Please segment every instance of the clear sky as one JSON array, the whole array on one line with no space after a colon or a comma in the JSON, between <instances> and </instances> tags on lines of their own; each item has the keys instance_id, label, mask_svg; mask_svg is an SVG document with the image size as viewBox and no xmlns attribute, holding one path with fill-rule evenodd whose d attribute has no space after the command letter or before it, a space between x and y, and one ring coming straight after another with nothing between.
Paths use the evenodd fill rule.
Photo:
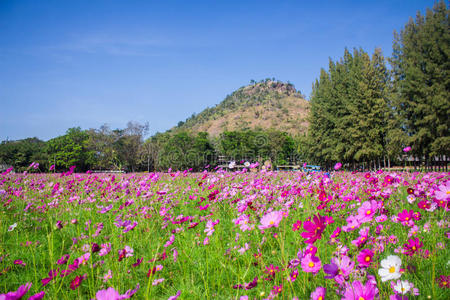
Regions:
<instances>
[{"instance_id":1,"label":"clear sky","mask_svg":"<svg viewBox=\"0 0 450 300\"><path fill-rule=\"evenodd\" d=\"M321 68L326 68L330 57L335 61L342 56L345 48L361 47L370 53L379 46L388 57L392 50L393 30L401 30L410 17L433 6L434 0L323 1L241 0L211 1L150 1L122 1L0 0L0 140L12 140L35 136L45 140L61 135L70 127L97 128L106 123L113 128L125 128L127 121L150 122L150 134L167 130L192 114L218 103L236 89L249 83L251 79L260 80L268 77L291 82L304 94L309 97L312 83L318 76Z\"/></svg>"}]
</instances>

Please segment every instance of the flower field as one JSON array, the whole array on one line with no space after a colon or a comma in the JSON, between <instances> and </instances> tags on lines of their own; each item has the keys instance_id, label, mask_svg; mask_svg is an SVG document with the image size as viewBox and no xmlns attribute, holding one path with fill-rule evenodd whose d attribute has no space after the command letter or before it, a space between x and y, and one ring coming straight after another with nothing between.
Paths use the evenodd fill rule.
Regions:
<instances>
[{"instance_id":1,"label":"flower field","mask_svg":"<svg viewBox=\"0 0 450 300\"><path fill-rule=\"evenodd\" d=\"M332 173L270 172L213 172L193 173L188 172L125 174L76 174L72 170L61 174L14 174L7 171L0 175L0 299L146 299L360 299L450 299L450 254L449 250L450 224L448 216L450 196L450 177L448 173L388 173L383 171L363 173L336 172Z\"/></svg>"}]
</instances>

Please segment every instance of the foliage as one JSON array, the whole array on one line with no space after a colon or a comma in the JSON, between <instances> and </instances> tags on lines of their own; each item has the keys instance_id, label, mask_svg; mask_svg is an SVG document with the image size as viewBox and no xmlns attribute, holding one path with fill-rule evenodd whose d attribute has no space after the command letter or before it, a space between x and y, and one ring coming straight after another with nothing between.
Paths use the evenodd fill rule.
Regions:
<instances>
[{"instance_id":1,"label":"foliage","mask_svg":"<svg viewBox=\"0 0 450 300\"><path fill-rule=\"evenodd\" d=\"M227 131L221 134L218 140L218 153L232 158L236 160L256 160L263 161L269 159L277 164L285 164L296 159L295 143L293 138L289 135L287 133L274 130L261 130Z\"/></svg>"},{"instance_id":2,"label":"foliage","mask_svg":"<svg viewBox=\"0 0 450 300\"><path fill-rule=\"evenodd\" d=\"M50 166L51 165L55 165L55 169L59 171L68 169L72 166L76 166L78 171L87 171L94 162L94 152L87 149L89 136L87 132L82 130L79 126L74 128L69 128L66 132L66 134L52 139L45 143L45 151L48 156Z\"/></svg>"},{"instance_id":3,"label":"foliage","mask_svg":"<svg viewBox=\"0 0 450 300\"><path fill-rule=\"evenodd\" d=\"M208 138L208 134L205 132L201 132L196 135L183 131L171 135L164 143L160 145L160 152L158 155L158 169L165 170L170 168L177 170L192 169L196 171L200 171L204 169L206 165L214 163L214 149Z\"/></svg>"},{"instance_id":4,"label":"foliage","mask_svg":"<svg viewBox=\"0 0 450 300\"><path fill-rule=\"evenodd\" d=\"M37 138L28 138L23 140L11 141L3 141L0 145L0 164L4 164L6 165L15 167L16 170L20 172L26 170L30 165L33 162L39 163L40 169L45 171L47 168L47 156L43 149L45 145L45 142L40 140Z\"/></svg>"},{"instance_id":5,"label":"foliage","mask_svg":"<svg viewBox=\"0 0 450 300\"><path fill-rule=\"evenodd\" d=\"M393 55L391 59L396 95L394 105L401 118L401 127L409 137L413 152L420 157L424 156L428 158L437 155L450 155L450 137L449 133L450 123L450 103L449 99L450 91L450 27L447 8L445 1L438 1L432 9L428 9L425 16L418 13L415 20L411 18L400 33L394 35Z\"/></svg>"},{"instance_id":6,"label":"foliage","mask_svg":"<svg viewBox=\"0 0 450 300\"><path fill-rule=\"evenodd\" d=\"M371 58L361 49L354 49L353 55L346 49L343 57L338 63L330 60L328 72L322 69L319 80L314 83L311 99L311 107L309 136L310 156L315 162L327 164L338 161L344 162L365 161L371 160L386 154L388 121L389 113L389 76L381 50L376 49Z\"/></svg>"}]
</instances>

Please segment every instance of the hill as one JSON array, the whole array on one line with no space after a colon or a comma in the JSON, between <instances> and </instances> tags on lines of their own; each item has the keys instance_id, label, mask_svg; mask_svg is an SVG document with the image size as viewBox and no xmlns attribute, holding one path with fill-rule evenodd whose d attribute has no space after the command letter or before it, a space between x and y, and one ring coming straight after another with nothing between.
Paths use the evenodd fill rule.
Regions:
<instances>
[{"instance_id":1,"label":"hill","mask_svg":"<svg viewBox=\"0 0 450 300\"><path fill-rule=\"evenodd\" d=\"M224 131L228 131L248 129L273 129L287 132L294 136L306 132L308 126L307 119L309 108L309 103L291 83L286 83L273 80L267 79L259 82L252 81L251 84L240 88L227 97L221 102L213 107L207 108L198 114L194 114L184 122L180 122L172 131L187 130L194 132L198 132L203 131L207 132L212 136L216 136Z\"/></svg>"}]
</instances>

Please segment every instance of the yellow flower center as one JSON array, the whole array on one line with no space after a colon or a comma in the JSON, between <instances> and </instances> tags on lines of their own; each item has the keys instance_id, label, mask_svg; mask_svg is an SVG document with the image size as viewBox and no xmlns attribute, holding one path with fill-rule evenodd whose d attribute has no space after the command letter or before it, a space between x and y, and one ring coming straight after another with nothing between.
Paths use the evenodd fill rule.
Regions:
<instances>
[{"instance_id":1,"label":"yellow flower center","mask_svg":"<svg viewBox=\"0 0 450 300\"><path fill-rule=\"evenodd\" d=\"M365 259L366 262L369 262L371 260L370 256L366 256Z\"/></svg>"},{"instance_id":2,"label":"yellow flower center","mask_svg":"<svg viewBox=\"0 0 450 300\"><path fill-rule=\"evenodd\" d=\"M405 220L409 220L409 217L406 217Z\"/></svg>"},{"instance_id":3,"label":"yellow flower center","mask_svg":"<svg viewBox=\"0 0 450 300\"><path fill-rule=\"evenodd\" d=\"M394 273L396 270L395 266L393 266L389 268L389 273Z\"/></svg>"},{"instance_id":4,"label":"yellow flower center","mask_svg":"<svg viewBox=\"0 0 450 300\"><path fill-rule=\"evenodd\" d=\"M319 300L323 300L323 297L321 296L317 299Z\"/></svg>"},{"instance_id":5,"label":"yellow flower center","mask_svg":"<svg viewBox=\"0 0 450 300\"><path fill-rule=\"evenodd\" d=\"M411 248L414 250L416 250L416 247L414 246Z\"/></svg>"},{"instance_id":6,"label":"yellow flower center","mask_svg":"<svg viewBox=\"0 0 450 300\"><path fill-rule=\"evenodd\" d=\"M364 300L366 299L360 296L358 299L359 300Z\"/></svg>"},{"instance_id":7,"label":"yellow flower center","mask_svg":"<svg viewBox=\"0 0 450 300\"><path fill-rule=\"evenodd\" d=\"M272 220L268 223L271 225L275 224L274 223L274 221Z\"/></svg>"},{"instance_id":8,"label":"yellow flower center","mask_svg":"<svg viewBox=\"0 0 450 300\"><path fill-rule=\"evenodd\" d=\"M401 290L403 293L405 290L405 288L402 287Z\"/></svg>"},{"instance_id":9,"label":"yellow flower center","mask_svg":"<svg viewBox=\"0 0 450 300\"><path fill-rule=\"evenodd\" d=\"M311 268L314 267L314 263L313 262L309 262L308 266Z\"/></svg>"},{"instance_id":10,"label":"yellow flower center","mask_svg":"<svg viewBox=\"0 0 450 300\"><path fill-rule=\"evenodd\" d=\"M450 194L450 190L447 190L446 193L448 196Z\"/></svg>"},{"instance_id":11,"label":"yellow flower center","mask_svg":"<svg viewBox=\"0 0 450 300\"><path fill-rule=\"evenodd\" d=\"M369 211L366 211L366 215L370 215L371 214L371 210L367 210Z\"/></svg>"}]
</instances>

